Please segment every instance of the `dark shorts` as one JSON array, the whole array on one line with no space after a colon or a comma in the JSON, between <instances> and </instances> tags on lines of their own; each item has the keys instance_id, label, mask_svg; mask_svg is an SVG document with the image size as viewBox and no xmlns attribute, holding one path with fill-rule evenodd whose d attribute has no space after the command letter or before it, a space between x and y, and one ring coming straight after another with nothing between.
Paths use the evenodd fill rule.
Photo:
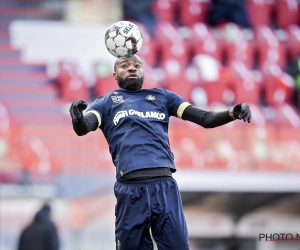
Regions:
<instances>
[{"instance_id":1,"label":"dark shorts","mask_svg":"<svg viewBox=\"0 0 300 250\"><path fill-rule=\"evenodd\" d=\"M116 220L116 228L115 232L116 238L116 250L153 250L153 243L150 234L150 227L153 238L157 245L159 250L189 250L187 229L182 207L182 203L181 198L176 181L171 177L157 177L151 179L116 182L114 187L114 191L117 201L115 212Z\"/></svg>"}]
</instances>

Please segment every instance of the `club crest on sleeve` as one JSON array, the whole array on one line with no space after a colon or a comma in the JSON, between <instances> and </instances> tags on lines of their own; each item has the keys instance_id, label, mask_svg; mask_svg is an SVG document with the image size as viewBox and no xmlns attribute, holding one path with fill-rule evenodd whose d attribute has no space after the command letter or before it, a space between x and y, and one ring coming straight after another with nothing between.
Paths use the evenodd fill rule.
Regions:
<instances>
[{"instance_id":1,"label":"club crest on sleeve","mask_svg":"<svg viewBox=\"0 0 300 250\"><path fill-rule=\"evenodd\" d=\"M118 92L114 92L115 95L113 96L111 96L113 102L116 103L120 103L124 101L122 96L118 96L118 94L117 96Z\"/></svg>"},{"instance_id":2,"label":"club crest on sleeve","mask_svg":"<svg viewBox=\"0 0 300 250\"><path fill-rule=\"evenodd\" d=\"M156 99L155 96L151 95L149 95L145 98L148 100L153 101Z\"/></svg>"}]
</instances>

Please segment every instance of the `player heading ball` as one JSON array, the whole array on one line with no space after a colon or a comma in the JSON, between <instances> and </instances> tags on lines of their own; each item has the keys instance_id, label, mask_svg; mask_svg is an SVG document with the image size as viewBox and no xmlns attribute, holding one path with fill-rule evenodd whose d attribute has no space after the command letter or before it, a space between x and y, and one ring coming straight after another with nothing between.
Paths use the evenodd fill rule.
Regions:
<instances>
[{"instance_id":1,"label":"player heading ball","mask_svg":"<svg viewBox=\"0 0 300 250\"><path fill-rule=\"evenodd\" d=\"M90 106L83 100L77 100L72 103L70 110L74 132L80 136L84 135L99 128L107 140L113 163L116 169L116 182L113 190L117 200L115 213L116 217L115 229L116 249L121 250L128 250L153 249L153 244L150 234L150 228L154 240L160 250L189 250L188 234L180 195L177 184L173 176L176 171L173 154L171 150L168 135L168 124L171 116L195 123L205 128L213 128L237 120L241 120L251 123L251 112L249 106L244 103L237 104L232 109L219 112L208 111L196 108L179 95L164 88L142 89L144 73L142 60L136 55L129 58L116 60L113 76L119 87L103 96L96 99ZM81 112L88 107L85 115Z\"/></svg>"}]
</instances>

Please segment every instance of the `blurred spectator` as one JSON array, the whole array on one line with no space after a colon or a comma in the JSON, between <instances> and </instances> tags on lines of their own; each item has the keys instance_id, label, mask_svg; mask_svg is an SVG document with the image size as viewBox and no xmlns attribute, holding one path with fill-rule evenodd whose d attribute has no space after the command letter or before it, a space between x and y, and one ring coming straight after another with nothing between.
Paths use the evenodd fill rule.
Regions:
<instances>
[{"instance_id":1,"label":"blurred spectator","mask_svg":"<svg viewBox=\"0 0 300 250\"><path fill-rule=\"evenodd\" d=\"M225 22L232 22L244 28L251 28L250 22L248 16L246 8L245 0L212 0L211 10L210 11L208 19L208 23L213 26L217 26L222 24Z\"/></svg>"},{"instance_id":2,"label":"blurred spectator","mask_svg":"<svg viewBox=\"0 0 300 250\"><path fill-rule=\"evenodd\" d=\"M123 13L124 19L132 21L137 21L144 25L147 29L149 33L153 38L155 34L156 17L152 11L152 9L154 2L154 0L123 0Z\"/></svg>"},{"instance_id":3,"label":"blurred spectator","mask_svg":"<svg viewBox=\"0 0 300 250\"><path fill-rule=\"evenodd\" d=\"M293 103L299 110L300 108L300 54L299 52L297 59L292 61L288 66L286 70L286 72L294 78L295 82L295 86L293 96Z\"/></svg>"},{"instance_id":4,"label":"blurred spectator","mask_svg":"<svg viewBox=\"0 0 300 250\"><path fill-rule=\"evenodd\" d=\"M51 209L48 204L44 204L41 208L36 214L33 221L23 230L20 236L18 247L18 250L59 250L59 242L57 229L55 225L50 218Z\"/></svg>"}]
</instances>

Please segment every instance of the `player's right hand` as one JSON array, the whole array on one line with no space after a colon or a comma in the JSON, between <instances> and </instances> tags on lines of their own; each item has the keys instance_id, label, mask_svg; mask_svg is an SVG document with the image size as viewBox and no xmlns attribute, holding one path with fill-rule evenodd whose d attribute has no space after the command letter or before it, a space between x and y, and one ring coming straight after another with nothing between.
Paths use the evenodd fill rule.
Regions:
<instances>
[{"instance_id":1,"label":"player's right hand","mask_svg":"<svg viewBox=\"0 0 300 250\"><path fill-rule=\"evenodd\" d=\"M79 100L75 100L71 105L69 111L73 122L76 123L77 123L79 119L83 116L82 111L86 109L88 105L84 100L78 99Z\"/></svg>"}]
</instances>

